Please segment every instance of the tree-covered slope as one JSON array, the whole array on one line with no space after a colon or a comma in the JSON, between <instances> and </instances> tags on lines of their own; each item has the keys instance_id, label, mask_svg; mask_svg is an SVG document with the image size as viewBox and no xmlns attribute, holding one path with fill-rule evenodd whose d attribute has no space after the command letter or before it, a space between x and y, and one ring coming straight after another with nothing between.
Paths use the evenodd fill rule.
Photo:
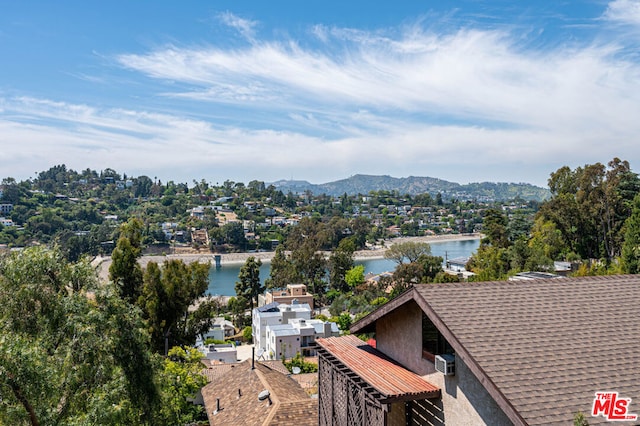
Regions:
<instances>
[{"instance_id":1,"label":"tree-covered slope","mask_svg":"<svg viewBox=\"0 0 640 426\"><path fill-rule=\"evenodd\" d=\"M449 198L507 200L518 197L527 200L534 200L541 201L548 198L550 194L547 189L524 183L495 183L491 182L473 183L464 185L440 179L429 177L418 177L412 176L404 178L397 178L384 175L380 176L358 174L345 179L321 184L312 184L306 181L293 181L281 180L272 184L284 192L299 192L310 191L315 194L323 193L334 196L341 195L345 193L349 195L362 194L367 194L372 191L396 191L400 194L408 194L413 195L428 193L433 195L440 193Z\"/></svg>"}]
</instances>

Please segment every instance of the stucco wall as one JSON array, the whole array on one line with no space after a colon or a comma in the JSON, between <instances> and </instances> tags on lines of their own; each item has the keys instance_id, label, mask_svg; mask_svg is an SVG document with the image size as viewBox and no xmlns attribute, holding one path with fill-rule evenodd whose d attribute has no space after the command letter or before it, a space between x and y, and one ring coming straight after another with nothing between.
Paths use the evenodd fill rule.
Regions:
<instances>
[{"instance_id":1,"label":"stucco wall","mask_svg":"<svg viewBox=\"0 0 640 426\"><path fill-rule=\"evenodd\" d=\"M487 425L494 426L513 425L511 422L475 376L460 359L456 357L456 373L452 376L445 376L438 372L422 376L429 382L441 388L441 399L444 415L444 425Z\"/></svg>"},{"instance_id":2,"label":"stucco wall","mask_svg":"<svg viewBox=\"0 0 640 426\"><path fill-rule=\"evenodd\" d=\"M293 358L300 350L300 344L299 337L295 336L273 336L271 340L267 342L267 356L273 359L281 359L283 355L287 358Z\"/></svg>"},{"instance_id":3,"label":"stucco wall","mask_svg":"<svg viewBox=\"0 0 640 426\"><path fill-rule=\"evenodd\" d=\"M434 363L422 357L422 311L415 301L411 301L376 321L376 345L378 350L400 363L406 368L422 376L428 381L441 389L442 401L424 401L429 405L437 404L433 408L424 409L432 414L441 413L429 421L433 424L460 425L489 425L494 426L513 425L475 376L460 359L456 356L456 374L452 376L445 376L439 372L435 371Z\"/></svg>"},{"instance_id":4,"label":"stucco wall","mask_svg":"<svg viewBox=\"0 0 640 426\"><path fill-rule=\"evenodd\" d=\"M422 375L431 373L435 371L433 363L422 359L422 310L413 300L409 302L385 316L379 319L376 323L376 348L386 355L397 361L406 368L418 374Z\"/></svg>"}]
</instances>

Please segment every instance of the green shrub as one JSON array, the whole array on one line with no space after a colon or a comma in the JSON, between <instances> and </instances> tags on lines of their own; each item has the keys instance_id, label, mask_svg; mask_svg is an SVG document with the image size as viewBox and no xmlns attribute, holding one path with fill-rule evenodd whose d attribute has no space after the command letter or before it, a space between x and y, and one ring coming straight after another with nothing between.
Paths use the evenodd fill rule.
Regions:
<instances>
[{"instance_id":1,"label":"green shrub","mask_svg":"<svg viewBox=\"0 0 640 426\"><path fill-rule=\"evenodd\" d=\"M288 370L292 372L293 368L296 367L300 368L300 373L314 373L318 371L318 367L317 364L311 362L305 361L299 352L298 352L295 357L288 361L283 361L283 363Z\"/></svg>"},{"instance_id":2,"label":"green shrub","mask_svg":"<svg viewBox=\"0 0 640 426\"><path fill-rule=\"evenodd\" d=\"M244 338L246 342L252 342L252 327L250 326L248 326L243 329L243 338Z\"/></svg>"}]
</instances>

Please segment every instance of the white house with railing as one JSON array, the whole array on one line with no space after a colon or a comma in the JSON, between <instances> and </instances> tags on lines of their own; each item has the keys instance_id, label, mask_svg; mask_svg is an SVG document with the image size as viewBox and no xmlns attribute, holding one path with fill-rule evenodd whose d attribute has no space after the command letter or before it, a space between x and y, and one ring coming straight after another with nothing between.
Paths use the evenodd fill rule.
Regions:
<instances>
[{"instance_id":1,"label":"white house with railing","mask_svg":"<svg viewBox=\"0 0 640 426\"><path fill-rule=\"evenodd\" d=\"M287 358L293 357L299 352L303 355L315 356L315 338L321 337L339 336L339 330L336 324L315 319L311 319L311 307L305 303L282 304L274 302L254 309L252 313L252 326L253 338L257 357L265 359L280 359L283 355Z\"/></svg>"},{"instance_id":2,"label":"white house with railing","mask_svg":"<svg viewBox=\"0 0 640 426\"><path fill-rule=\"evenodd\" d=\"M267 326L273 326L277 325L288 324L290 319L296 318L311 319L311 307L307 304L291 303L293 304L284 304L273 302L253 309L252 316L252 333L254 343L257 353L266 353L266 332Z\"/></svg>"},{"instance_id":3,"label":"white house with railing","mask_svg":"<svg viewBox=\"0 0 640 426\"><path fill-rule=\"evenodd\" d=\"M295 318L290 320L288 324L276 325L271 325L266 327L266 336L264 358L269 359L293 358L298 352L303 356L316 356L316 345L315 340L318 338L337 336L341 335L336 323L313 319L309 319Z\"/></svg>"}]
</instances>

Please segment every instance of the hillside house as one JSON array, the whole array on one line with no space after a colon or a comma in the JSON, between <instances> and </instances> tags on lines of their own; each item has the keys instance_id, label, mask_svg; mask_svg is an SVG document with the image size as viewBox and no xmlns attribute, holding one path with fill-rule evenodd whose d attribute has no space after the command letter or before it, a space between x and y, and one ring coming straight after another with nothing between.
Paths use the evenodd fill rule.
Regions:
<instances>
[{"instance_id":1,"label":"hillside house","mask_svg":"<svg viewBox=\"0 0 640 426\"><path fill-rule=\"evenodd\" d=\"M206 228L198 229L192 228L191 231L191 240L193 244L196 244L207 247L209 246L209 236Z\"/></svg>"},{"instance_id":2,"label":"hillside house","mask_svg":"<svg viewBox=\"0 0 640 426\"><path fill-rule=\"evenodd\" d=\"M352 325L351 333L375 333L376 349L350 336L319 339L319 425L384 425L399 424L422 425L571 425L576 413L584 413L590 425L605 424L608 411L606 398L595 404L596 392L617 392L620 398L630 398L629 415L640 413L640 276L605 276L540 280L417 285ZM637 419L618 423L626 425L638 424ZM591 416L594 405L598 412Z\"/></svg>"},{"instance_id":3,"label":"hillside house","mask_svg":"<svg viewBox=\"0 0 640 426\"><path fill-rule=\"evenodd\" d=\"M308 304L313 309L314 305L313 294L307 293L307 287L303 284L288 284L284 290L274 290L258 296L258 304L261 306L275 302L282 304L290 304L294 303L303 304Z\"/></svg>"},{"instance_id":4,"label":"hillside house","mask_svg":"<svg viewBox=\"0 0 640 426\"><path fill-rule=\"evenodd\" d=\"M289 319L288 324L272 325L266 326L266 338L264 341L264 359L272 359L291 358L295 356L299 353L303 356L315 356L317 347L316 339L336 336L340 336L340 331L336 323L314 319L310 320L299 318Z\"/></svg>"},{"instance_id":5,"label":"hillside house","mask_svg":"<svg viewBox=\"0 0 640 426\"><path fill-rule=\"evenodd\" d=\"M254 343L259 359L277 359L294 357L298 353L304 356L314 356L316 352L316 339L325 337L338 336L340 331L335 323L315 319L311 319L311 307L307 304L294 303L290 305L274 302L254 309L252 317L252 328Z\"/></svg>"},{"instance_id":6,"label":"hillside house","mask_svg":"<svg viewBox=\"0 0 640 426\"><path fill-rule=\"evenodd\" d=\"M196 337L196 346L202 346L206 340L210 338L216 340L222 341L233 336L236 333L235 328L232 322L221 317L216 317L214 322L211 326L208 331Z\"/></svg>"},{"instance_id":7,"label":"hillside house","mask_svg":"<svg viewBox=\"0 0 640 426\"><path fill-rule=\"evenodd\" d=\"M4 218L5 217L0 217L0 224L2 224L2 226L9 227L15 226L14 222L10 219Z\"/></svg>"},{"instance_id":8,"label":"hillside house","mask_svg":"<svg viewBox=\"0 0 640 426\"><path fill-rule=\"evenodd\" d=\"M8 215L13 209L13 204L9 203L1 203L0 206L0 215Z\"/></svg>"},{"instance_id":9,"label":"hillside house","mask_svg":"<svg viewBox=\"0 0 640 426\"><path fill-rule=\"evenodd\" d=\"M237 349L234 344L229 343L227 344L214 344L204 345L198 348L205 358L209 360L226 363L235 363L238 361L237 356Z\"/></svg>"},{"instance_id":10,"label":"hillside house","mask_svg":"<svg viewBox=\"0 0 640 426\"><path fill-rule=\"evenodd\" d=\"M458 257L446 260L446 268L452 271L457 272L461 272L466 271L466 265L470 259L470 257Z\"/></svg>"},{"instance_id":11,"label":"hillside house","mask_svg":"<svg viewBox=\"0 0 640 426\"><path fill-rule=\"evenodd\" d=\"M257 353L266 353L266 334L267 326L272 326L284 324L288 324L290 319L299 318L310 320L312 310L308 304L282 304L275 302L252 309L252 334L254 343Z\"/></svg>"}]
</instances>

